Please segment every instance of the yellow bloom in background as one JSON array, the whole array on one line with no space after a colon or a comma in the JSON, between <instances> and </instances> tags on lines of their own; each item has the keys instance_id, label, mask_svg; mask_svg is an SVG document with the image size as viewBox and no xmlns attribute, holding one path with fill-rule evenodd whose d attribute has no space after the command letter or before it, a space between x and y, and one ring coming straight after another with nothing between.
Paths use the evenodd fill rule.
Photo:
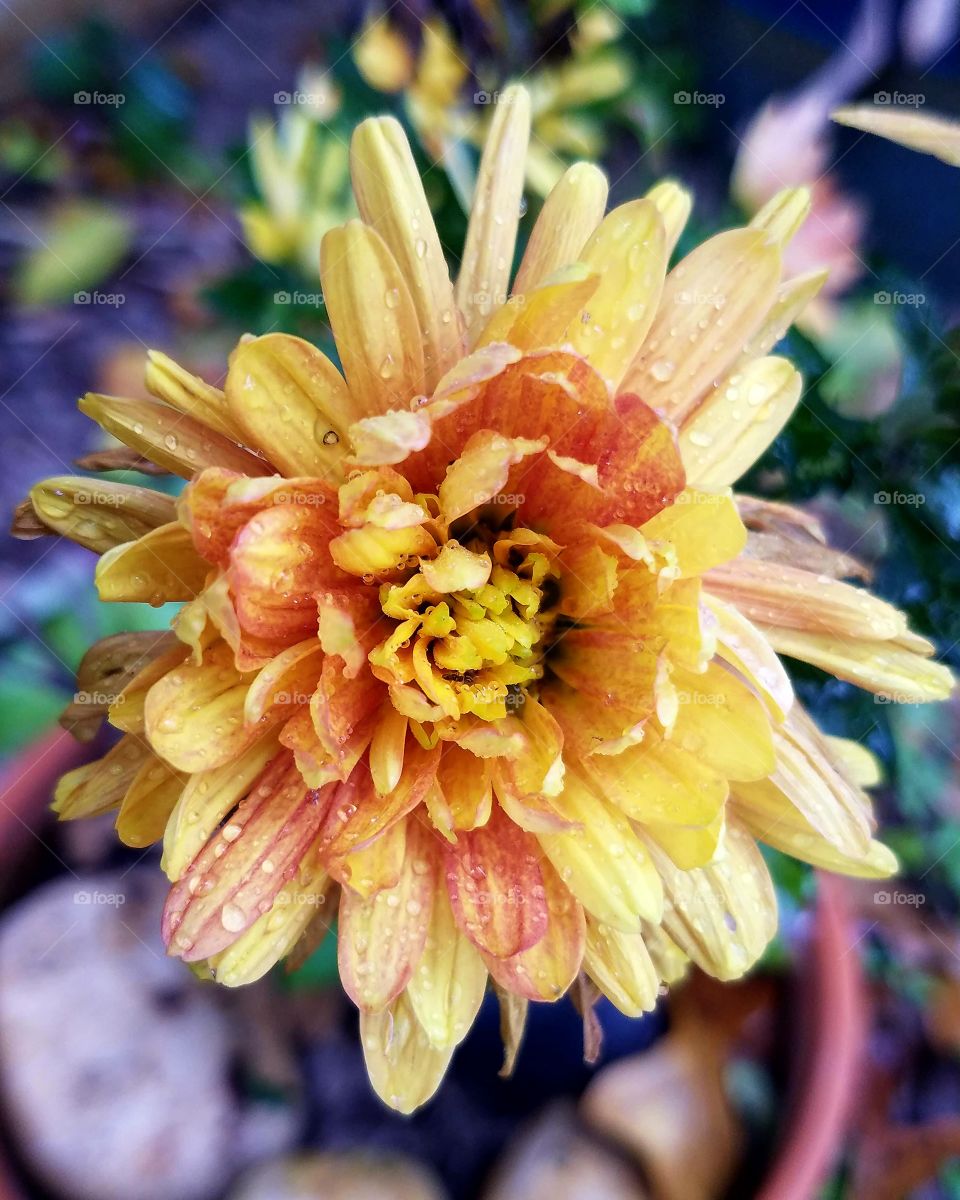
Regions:
<instances>
[{"instance_id":1,"label":"yellow bloom in background","mask_svg":"<svg viewBox=\"0 0 960 1200\"><path fill-rule=\"evenodd\" d=\"M418 139L432 159L443 162L456 188L470 195L465 178L471 174L461 155L465 144L482 146L487 138L496 105L501 96L500 78L491 67L479 65L475 74L446 23L439 16L421 25L422 40L417 53L386 13L371 13L354 50L354 60L368 84L382 92L404 92L405 108ZM591 114L590 107L618 100L628 92L635 75L630 56L617 44L626 26L610 12L595 7L572 19L569 54L532 70L526 82L530 99L532 136L526 160L526 185L541 198L549 193L571 160L579 157L599 158L605 150L609 112L601 117ZM491 36L508 37L507 30L490 21Z\"/></svg>"},{"instance_id":2,"label":"yellow bloom in background","mask_svg":"<svg viewBox=\"0 0 960 1200\"><path fill-rule=\"evenodd\" d=\"M327 123L336 116L341 101L329 74L305 68L293 93L277 92L279 118L276 123L261 115L251 119L248 142L250 167L259 199L243 205L239 214L246 242L254 255L268 262L296 264L308 277L314 277L321 239L328 229L354 215L349 178L349 155L346 143Z\"/></svg>"},{"instance_id":3,"label":"yellow bloom in background","mask_svg":"<svg viewBox=\"0 0 960 1200\"><path fill-rule=\"evenodd\" d=\"M432 1096L492 981L509 1016L511 1057L528 1002L558 1000L583 972L626 1014L641 1014L690 961L723 980L738 977L756 961L776 929L776 899L757 839L826 869L873 877L894 871L894 856L873 837L871 757L858 745L822 736L796 701L778 651L899 700L944 698L952 679L896 609L842 580L857 564L827 547L817 521L796 509L732 494L731 486L771 443L801 397L801 378L791 362L768 352L813 293L809 278L781 280L781 251L808 209L803 189L778 194L748 226L717 234L667 270L691 201L672 181L606 214L607 179L588 162L569 167L549 195L512 279L530 119L528 93L512 87L494 108L459 272L452 281L408 144L396 120L372 118L354 132L350 167L360 218L323 237L320 276L341 370L309 343L281 334L244 338L232 354L224 392L151 353L146 378L156 403L87 394L80 406L130 449L190 481L177 502L146 489L75 478L47 480L32 491L32 518L99 551L96 584L104 600L184 601L170 637L93 648L82 670L91 703L114 691L108 720L125 735L104 759L66 775L55 797L62 818L116 809L119 836L136 847L161 839L171 889L162 928L170 952L236 986L314 945L336 912L341 980L360 1010L363 1048L373 1086L387 1103L407 1113Z\"/></svg>"},{"instance_id":4,"label":"yellow bloom in background","mask_svg":"<svg viewBox=\"0 0 960 1200\"><path fill-rule=\"evenodd\" d=\"M840 124L883 137L911 149L934 156L951 165L960 166L960 121L946 116L865 104L839 108L832 115L832 119Z\"/></svg>"}]
</instances>

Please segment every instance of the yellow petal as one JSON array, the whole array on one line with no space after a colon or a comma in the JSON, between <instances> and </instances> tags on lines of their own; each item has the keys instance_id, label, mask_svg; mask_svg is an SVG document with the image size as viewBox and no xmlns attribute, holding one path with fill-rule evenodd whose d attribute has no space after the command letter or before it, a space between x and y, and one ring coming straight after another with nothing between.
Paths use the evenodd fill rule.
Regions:
<instances>
[{"instance_id":1,"label":"yellow petal","mask_svg":"<svg viewBox=\"0 0 960 1200\"><path fill-rule=\"evenodd\" d=\"M493 499L505 489L511 468L528 457L544 450L548 443L547 436L537 439L509 438L490 430L481 430L471 437L460 456L448 467L446 475L438 488L442 514L447 521L452 521Z\"/></svg>"},{"instance_id":2,"label":"yellow petal","mask_svg":"<svg viewBox=\"0 0 960 1200\"><path fill-rule=\"evenodd\" d=\"M603 993L621 1012L630 1017L638 1017L654 1008L658 998L659 979L641 934L624 932L587 917L584 965L586 972Z\"/></svg>"},{"instance_id":3,"label":"yellow petal","mask_svg":"<svg viewBox=\"0 0 960 1200\"><path fill-rule=\"evenodd\" d=\"M152 686L145 700L145 718L147 734L154 751L180 770L196 772L220 766L237 756L261 735L266 718L255 726L245 726L243 721L244 705L250 679L235 668L229 647L220 644L199 666L187 665L176 668Z\"/></svg>"},{"instance_id":4,"label":"yellow petal","mask_svg":"<svg viewBox=\"0 0 960 1200\"><path fill-rule=\"evenodd\" d=\"M790 187L777 192L760 210L755 213L750 222L750 228L763 230L768 236L782 247L789 242L809 215L811 207L811 195L809 187Z\"/></svg>"},{"instance_id":5,"label":"yellow petal","mask_svg":"<svg viewBox=\"0 0 960 1200\"><path fill-rule=\"evenodd\" d=\"M775 932L777 921L776 896L764 861L751 835L739 823L730 820L714 860L708 866L688 871L678 869L667 855L656 846L651 846L651 853L662 878L665 892L664 928L681 949L702 969L722 980L738 979L756 962Z\"/></svg>"},{"instance_id":6,"label":"yellow petal","mask_svg":"<svg viewBox=\"0 0 960 1200\"><path fill-rule=\"evenodd\" d=\"M568 168L549 194L533 228L518 271L513 290L515 294L526 294L541 286L557 271L580 258L581 251L602 220L608 195L608 184L605 174L592 163L580 162Z\"/></svg>"},{"instance_id":7,"label":"yellow petal","mask_svg":"<svg viewBox=\"0 0 960 1200\"><path fill-rule=\"evenodd\" d=\"M449 593L465 590L469 591L481 589L490 578L492 563L488 554L475 552L455 541L450 541L444 545L436 559L422 561L420 572L429 587L440 593Z\"/></svg>"},{"instance_id":8,"label":"yellow petal","mask_svg":"<svg viewBox=\"0 0 960 1200\"><path fill-rule=\"evenodd\" d=\"M50 529L98 553L103 553L118 545L139 537L176 518L173 497L151 489L78 476L59 476L40 481L30 491L29 502L40 521Z\"/></svg>"},{"instance_id":9,"label":"yellow petal","mask_svg":"<svg viewBox=\"0 0 960 1200\"><path fill-rule=\"evenodd\" d=\"M648 200L637 200L618 207L606 216L581 253L581 260L591 272L600 275L600 283L581 311L568 326L566 341L587 359L615 392L638 352L654 320L664 283L668 254L662 219L655 204Z\"/></svg>"},{"instance_id":10,"label":"yellow petal","mask_svg":"<svg viewBox=\"0 0 960 1200\"><path fill-rule=\"evenodd\" d=\"M123 737L102 758L69 771L61 777L55 788L52 808L61 820L71 820L103 813L119 806L142 765L153 757L147 744L141 737L128 734Z\"/></svg>"},{"instance_id":11,"label":"yellow petal","mask_svg":"<svg viewBox=\"0 0 960 1200\"><path fill-rule=\"evenodd\" d=\"M487 971L479 952L457 928L449 900L443 887L437 887L425 947L406 989L406 995L430 1044L437 1049L449 1049L460 1043L469 1031L482 1002L486 987Z\"/></svg>"},{"instance_id":12,"label":"yellow petal","mask_svg":"<svg viewBox=\"0 0 960 1200\"><path fill-rule=\"evenodd\" d=\"M88 392L79 402L80 410L124 444L133 448L149 460L186 479L208 467L221 467L250 476L260 476L272 473L269 464L193 418L162 405L147 401L114 397Z\"/></svg>"},{"instance_id":13,"label":"yellow petal","mask_svg":"<svg viewBox=\"0 0 960 1200\"><path fill-rule=\"evenodd\" d=\"M841 124L886 138L906 147L934 156L951 165L960 165L960 122L950 118L870 105L856 105L838 109L831 114L833 120Z\"/></svg>"},{"instance_id":14,"label":"yellow petal","mask_svg":"<svg viewBox=\"0 0 960 1200\"><path fill-rule=\"evenodd\" d=\"M374 229L356 220L327 232L322 242L320 268L326 308L342 365L358 417L372 416L396 408L406 408L411 399L425 390L426 380L419 322L407 281L382 236Z\"/></svg>"},{"instance_id":15,"label":"yellow petal","mask_svg":"<svg viewBox=\"0 0 960 1200\"><path fill-rule=\"evenodd\" d=\"M475 333L492 310L505 302L508 295L525 173L525 160L530 128L530 101L527 92L519 86L511 86L499 95L481 161L455 293L457 304L465 319L467 328Z\"/></svg>"},{"instance_id":16,"label":"yellow petal","mask_svg":"<svg viewBox=\"0 0 960 1200\"><path fill-rule=\"evenodd\" d=\"M899 867L895 854L879 841L871 840L865 852L856 856L846 855L814 829L796 812L792 818L771 819L769 814L756 810L751 804L741 803L738 798L732 807L738 819L755 838L791 856L820 869L859 878L887 878L898 873Z\"/></svg>"},{"instance_id":17,"label":"yellow petal","mask_svg":"<svg viewBox=\"0 0 960 1200\"><path fill-rule=\"evenodd\" d=\"M144 664L115 697L109 707L109 721L116 728L126 732L142 734L145 730L144 715L144 706L146 695L152 685L166 673L182 663L187 657L188 649L174 638L173 642L168 642L169 635L163 635L163 640L157 642L157 648L162 651L154 658Z\"/></svg>"},{"instance_id":18,"label":"yellow petal","mask_svg":"<svg viewBox=\"0 0 960 1200\"><path fill-rule=\"evenodd\" d=\"M382 795L392 792L399 782L402 772L408 725L408 718L399 712L388 700L381 711L369 750L369 764L376 791Z\"/></svg>"},{"instance_id":19,"label":"yellow petal","mask_svg":"<svg viewBox=\"0 0 960 1200\"><path fill-rule=\"evenodd\" d=\"M429 859L431 834L413 818L407 824L407 846L397 883L364 898L344 887L341 894L337 941L340 978L346 992L362 1011L382 1011L407 985L423 950L429 926L437 873Z\"/></svg>"},{"instance_id":20,"label":"yellow petal","mask_svg":"<svg viewBox=\"0 0 960 1200\"><path fill-rule=\"evenodd\" d=\"M267 734L235 758L219 767L191 775L165 828L162 866L169 879L175 883L180 878L223 820L246 795L278 748L275 734Z\"/></svg>"},{"instance_id":21,"label":"yellow petal","mask_svg":"<svg viewBox=\"0 0 960 1200\"><path fill-rule=\"evenodd\" d=\"M646 403L675 420L683 420L694 407L707 387L733 364L747 339L755 333L774 300L780 272L780 250L759 230L737 229L716 235L683 259L668 275L658 312L641 351L623 381L621 390L639 393Z\"/></svg>"},{"instance_id":22,"label":"yellow petal","mask_svg":"<svg viewBox=\"0 0 960 1200\"><path fill-rule=\"evenodd\" d=\"M675 865L682 870L690 870L705 866L714 858L725 828L725 812L723 808L710 822L702 825L663 824L650 822L644 824L643 829L646 836L667 853Z\"/></svg>"},{"instance_id":23,"label":"yellow petal","mask_svg":"<svg viewBox=\"0 0 960 1200\"><path fill-rule=\"evenodd\" d=\"M120 840L129 847L144 848L151 845L162 837L168 820L188 778L152 755L141 767L124 797L116 822L116 829Z\"/></svg>"},{"instance_id":24,"label":"yellow petal","mask_svg":"<svg viewBox=\"0 0 960 1200\"><path fill-rule=\"evenodd\" d=\"M231 355L225 390L230 413L250 444L257 447L287 476L318 476L338 483L343 477L343 461L348 451L347 431L351 422L363 413L354 411L354 403L343 379L325 354L304 340L284 334L271 334L240 343Z\"/></svg>"},{"instance_id":25,"label":"yellow petal","mask_svg":"<svg viewBox=\"0 0 960 1200\"><path fill-rule=\"evenodd\" d=\"M409 286L420 327L423 350L424 372L423 391L431 392L441 375L453 365L460 353L460 330L448 268L407 138L400 124L393 117L378 117L362 122L354 132L350 154L351 174L358 207L364 220L380 232Z\"/></svg>"},{"instance_id":26,"label":"yellow petal","mask_svg":"<svg viewBox=\"0 0 960 1200\"><path fill-rule=\"evenodd\" d=\"M517 293L491 316L476 342L475 349L498 343L508 343L520 350L530 351L562 344L569 324L582 310L599 285L600 277L583 264L575 263L555 273L543 284L524 294Z\"/></svg>"},{"instance_id":27,"label":"yellow petal","mask_svg":"<svg viewBox=\"0 0 960 1200\"><path fill-rule=\"evenodd\" d=\"M406 995L402 993L387 1009L375 1014L362 1011L360 1018L360 1037L370 1081L375 1091L386 1104L404 1114L409 1114L427 1102L437 1090L452 1056L453 1046L438 1048L432 1046L424 1029L420 1024Z\"/></svg>"},{"instance_id":28,"label":"yellow petal","mask_svg":"<svg viewBox=\"0 0 960 1200\"><path fill-rule=\"evenodd\" d=\"M692 207L692 197L688 191L672 180L663 180L654 185L646 194L646 198L653 202L660 213L664 226L667 254L671 254L684 229Z\"/></svg>"},{"instance_id":29,"label":"yellow petal","mask_svg":"<svg viewBox=\"0 0 960 1200\"><path fill-rule=\"evenodd\" d=\"M772 347L785 336L789 328L819 292L829 276L829 270L823 269L804 274L786 281L779 286L775 299L762 323L744 345L744 350L734 366L744 365L755 357L767 354Z\"/></svg>"},{"instance_id":30,"label":"yellow petal","mask_svg":"<svg viewBox=\"0 0 960 1200\"><path fill-rule=\"evenodd\" d=\"M544 852L562 880L587 911L601 921L627 932L639 931L641 918L659 923L663 902L660 878L642 842L634 832L625 816L599 798L568 768L563 792L553 801L561 818L582 826L566 832L537 834Z\"/></svg>"},{"instance_id":31,"label":"yellow petal","mask_svg":"<svg viewBox=\"0 0 960 1200\"><path fill-rule=\"evenodd\" d=\"M746 545L747 533L730 493L711 493L687 487L674 501L641 527L642 536L651 543L663 542L675 549L679 578L699 576L712 567L736 557Z\"/></svg>"},{"instance_id":32,"label":"yellow petal","mask_svg":"<svg viewBox=\"0 0 960 1200\"><path fill-rule=\"evenodd\" d=\"M718 488L732 484L757 461L777 437L797 406L802 390L802 377L789 360L771 356L753 360L720 381L682 426L679 435L679 447L689 483L704 488Z\"/></svg>"},{"instance_id":33,"label":"yellow petal","mask_svg":"<svg viewBox=\"0 0 960 1200\"><path fill-rule=\"evenodd\" d=\"M701 674L677 668L673 676L680 699L680 712L671 736L676 745L697 757L730 780L763 779L774 770L775 759L769 719L761 702L732 672L713 661Z\"/></svg>"},{"instance_id":34,"label":"yellow petal","mask_svg":"<svg viewBox=\"0 0 960 1200\"><path fill-rule=\"evenodd\" d=\"M326 873L315 858L312 863L304 867L283 887L274 900L272 907L224 951L209 960L217 982L228 987L244 986L261 978L279 961L290 953L313 920L324 911L329 883Z\"/></svg>"},{"instance_id":35,"label":"yellow petal","mask_svg":"<svg viewBox=\"0 0 960 1200\"><path fill-rule=\"evenodd\" d=\"M736 607L704 591L702 600L716 621L717 652L719 657L740 673L762 697L776 719L782 720L791 709L794 698L792 684L778 656L763 633L738 611Z\"/></svg>"},{"instance_id":36,"label":"yellow petal","mask_svg":"<svg viewBox=\"0 0 960 1200\"><path fill-rule=\"evenodd\" d=\"M190 600L196 597L203 587L211 566L195 551L191 534L177 521L158 528L138 539L108 550L99 560L95 573L95 583L101 601L144 602L157 606L165 602Z\"/></svg>"},{"instance_id":37,"label":"yellow petal","mask_svg":"<svg viewBox=\"0 0 960 1200\"><path fill-rule=\"evenodd\" d=\"M429 420L421 414L403 409L398 409L381 415L363 418L350 426L349 439L353 449L353 461L359 466L373 466L390 465L404 461L412 452L423 449L430 442L431 428Z\"/></svg>"},{"instance_id":38,"label":"yellow petal","mask_svg":"<svg viewBox=\"0 0 960 1200\"><path fill-rule=\"evenodd\" d=\"M880 760L862 743L847 738L825 735L824 740L838 769L854 785L865 788L879 785L884 778Z\"/></svg>"},{"instance_id":39,"label":"yellow petal","mask_svg":"<svg viewBox=\"0 0 960 1200\"><path fill-rule=\"evenodd\" d=\"M154 350L148 350L145 377L146 386L153 395L171 406L195 418L204 425L235 441L240 441L244 435L230 413L224 392L186 370L165 354Z\"/></svg>"},{"instance_id":40,"label":"yellow petal","mask_svg":"<svg viewBox=\"0 0 960 1200\"><path fill-rule=\"evenodd\" d=\"M773 647L781 654L812 664L840 678L876 693L886 702L917 703L947 699L953 692L955 681L949 669L891 641L853 640L849 637L764 625L760 626Z\"/></svg>"}]
</instances>

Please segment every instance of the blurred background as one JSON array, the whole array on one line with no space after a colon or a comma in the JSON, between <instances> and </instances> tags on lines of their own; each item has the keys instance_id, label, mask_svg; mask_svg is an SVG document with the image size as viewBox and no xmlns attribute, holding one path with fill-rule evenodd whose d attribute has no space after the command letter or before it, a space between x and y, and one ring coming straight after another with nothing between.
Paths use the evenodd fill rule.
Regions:
<instances>
[{"instance_id":1,"label":"blurred background","mask_svg":"<svg viewBox=\"0 0 960 1200\"><path fill-rule=\"evenodd\" d=\"M805 374L799 412L741 490L813 506L839 547L866 564L877 592L901 606L955 668L960 666L960 180L958 169L828 122L831 108L855 100L960 116L959 0L726 2L718 0L270 0L0 0L0 439L0 499L9 514L39 477L75 472L74 460L106 448L103 434L75 410L83 390L142 396L145 349L160 349L216 384L241 333L294 332L332 350L315 264L322 232L352 215L346 158L350 128L367 114L392 111L409 129L445 246L461 245L479 151L498 90L520 78L533 92L534 128L519 251L545 195L570 160L602 161L619 203L668 174L694 189L697 206L679 251L747 217L783 185L813 184L814 213L790 250L789 275L828 265L832 279L785 345ZM877 801L883 835L901 857L902 877L882 886L825 880L771 852L782 912L781 933L752 979L724 989L695 977L639 1023L602 1004L587 1044L572 1001L536 1009L513 1078L501 1079L497 1007L485 1009L435 1101L410 1120L385 1111L366 1083L353 1012L337 986L335 931L307 962L236 994L202 984L162 954L157 928L162 883L155 859L116 847L109 819L59 827L44 814L54 777L84 751L52 733L76 690L75 669L90 642L119 630L166 626L170 612L97 604L90 553L47 537L28 542L0 540L0 1197L108 1200L373 1200L734 1200L960 1198L960 706L894 706L793 663L799 693L829 732L864 740L884 763Z\"/></svg>"}]
</instances>

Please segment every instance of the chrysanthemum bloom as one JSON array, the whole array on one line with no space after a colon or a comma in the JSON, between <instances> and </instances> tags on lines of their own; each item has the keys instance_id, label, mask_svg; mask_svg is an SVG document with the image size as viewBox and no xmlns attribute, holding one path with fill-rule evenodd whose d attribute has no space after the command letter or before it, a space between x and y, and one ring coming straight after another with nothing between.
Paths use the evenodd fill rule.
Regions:
<instances>
[{"instance_id":1,"label":"chrysanthemum bloom","mask_svg":"<svg viewBox=\"0 0 960 1200\"><path fill-rule=\"evenodd\" d=\"M872 837L868 755L860 747L823 737L795 701L777 650L900 700L944 697L952 681L896 609L839 579L858 565L826 547L815 521L790 508L732 495L729 487L773 439L801 394L796 368L768 351L811 293L807 280L780 282L780 248L804 214L805 194L785 192L747 227L719 234L666 271L690 201L672 182L604 216L607 186L601 171L584 163L568 170L545 204L510 287L529 119L525 93L511 89L496 111L455 286L401 127L388 118L365 121L352 142L353 184L362 218L327 233L320 258L323 289L342 370L311 345L283 334L244 339L232 354L224 393L154 354L146 381L162 404L86 395L81 408L138 454L190 480L178 502L141 488L61 477L36 486L20 528L52 527L102 553L95 578L104 600L185 601L164 643L146 652L135 637L93 649L81 673L85 692L125 734L105 758L64 778L55 805L63 818L118 808L119 836L136 847L163 838L163 866L173 883L162 926L169 951L233 986L253 979L321 933L337 897L340 976L360 1010L363 1047L374 1087L389 1104L408 1112L432 1095L492 980L503 1005L512 1053L528 1001L555 1001L576 983L581 1004L594 984L627 1014L641 1014L690 961L726 980L754 964L776 928L775 895L756 838L824 868L867 876L890 873L894 857Z\"/></svg>"}]
</instances>

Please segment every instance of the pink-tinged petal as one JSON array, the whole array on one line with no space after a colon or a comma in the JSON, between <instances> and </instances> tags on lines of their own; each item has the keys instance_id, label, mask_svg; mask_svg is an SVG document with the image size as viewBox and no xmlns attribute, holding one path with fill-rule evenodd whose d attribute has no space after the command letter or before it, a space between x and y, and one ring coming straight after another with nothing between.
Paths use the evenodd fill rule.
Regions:
<instances>
[{"instance_id":1,"label":"pink-tinged petal","mask_svg":"<svg viewBox=\"0 0 960 1200\"><path fill-rule=\"evenodd\" d=\"M270 907L279 891L301 866L320 829L329 799L306 787L289 752L282 752L266 767L249 796L243 800L224 826L213 835L171 892L164 909L162 932L170 953L191 962L206 958L226 948Z\"/></svg>"},{"instance_id":2,"label":"pink-tinged petal","mask_svg":"<svg viewBox=\"0 0 960 1200\"><path fill-rule=\"evenodd\" d=\"M357 760L358 745L366 748L373 735L378 714L386 693L384 685L365 671L353 678L347 678L335 658L328 656L324 660L319 681L310 701L310 712L315 730L321 743L340 772L340 779L346 779Z\"/></svg>"},{"instance_id":3,"label":"pink-tinged petal","mask_svg":"<svg viewBox=\"0 0 960 1200\"><path fill-rule=\"evenodd\" d=\"M338 960L341 981L347 993L360 1009L372 1012L380 1011L405 988L423 951L430 919L436 875L428 858L426 841L431 836L413 817L407 820L407 850L398 882L365 899L345 887L341 894L338 930Z\"/></svg>"},{"instance_id":4,"label":"pink-tinged petal","mask_svg":"<svg viewBox=\"0 0 960 1200\"><path fill-rule=\"evenodd\" d=\"M548 913L547 927L543 937L533 946L506 959L487 954L483 957L492 976L503 988L534 1001L554 1001L564 994L578 974L583 959L585 944L585 923L583 909L548 862L540 864Z\"/></svg>"},{"instance_id":5,"label":"pink-tinged petal","mask_svg":"<svg viewBox=\"0 0 960 1200\"><path fill-rule=\"evenodd\" d=\"M388 796L378 796L366 761L358 764L347 781L336 788L330 810L324 826L321 852L332 873L336 870L336 863L352 852L365 846L419 806L435 779L440 754L438 749L427 751L415 743L407 747L403 774L397 788Z\"/></svg>"},{"instance_id":6,"label":"pink-tinged petal","mask_svg":"<svg viewBox=\"0 0 960 1200\"><path fill-rule=\"evenodd\" d=\"M548 912L536 840L513 824L501 809L495 807L485 826L458 833L456 844L445 846L447 888L458 925L477 947L500 959L530 948L542 938L547 928Z\"/></svg>"}]
</instances>

